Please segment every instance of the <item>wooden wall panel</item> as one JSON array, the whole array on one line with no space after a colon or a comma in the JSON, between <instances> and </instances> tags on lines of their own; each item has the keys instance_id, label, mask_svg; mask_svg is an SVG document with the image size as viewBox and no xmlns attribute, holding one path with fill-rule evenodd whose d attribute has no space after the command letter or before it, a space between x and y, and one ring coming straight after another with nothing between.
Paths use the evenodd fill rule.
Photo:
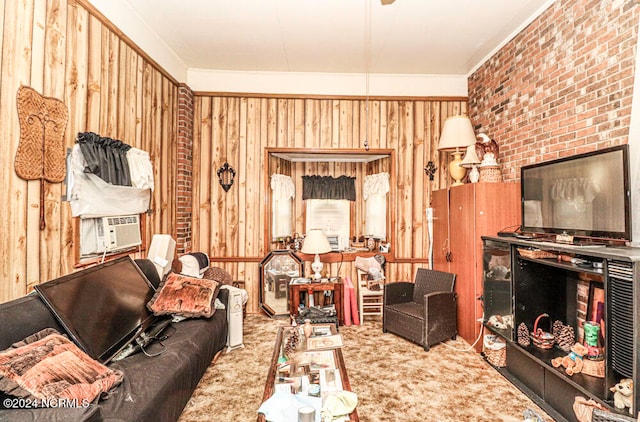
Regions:
<instances>
[{"instance_id":1,"label":"wooden wall panel","mask_svg":"<svg viewBox=\"0 0 640 422\"><path fill-rule=\"evenodd\" d=\"M19 1L5 1L4 12L0 96L0 113L3 117L3 123L0 127L0 137L4 140L0 144L0 157L8 164L1 167L0 184L4 188L0 190L0 200L3 205L0 210L0 248L3 252L0 256L0 273L4 282L2 288L2 295L9 298L23 295L26 289L27 246L38 245L37 226L25 232L27 208L33 206L33 195L29 195L26 181L18 178L15 174L13 162L19 139L19 126L17 118L15 97L18 87L22 84L28 85L30 81L31 50L30 45L33 23L33 4L24 5ZM34 190L39 189L38 182L29 182ZM31 239L36 235L36 241Z\"/></svg>"},{"instance_id":2,"label":"wooden wall panel","mask_svg":"<svg viewBox=\"0 0 640 422\"><path fill-rule=\"evenodd\" d=\"M448 155L436 153L440 130L446 117L466 110L466 100L461 98L407 99L378 98L368 101L357 98L316 98L220 95L205 93L194 93L194 169L201 169L193 181L199 185L194 191L193 208L198 233L193 240L193 250L209 251L215 264L228 270L235 279L243 279L250 296L248 312L258 312L258 265L265 253L266 215L270 194L268 184L269 170L292 176L298 194L292 206L296 232L303 233L305 224L301 176L311 174L355 176L360 181L366 174L397 169L393 197L388 203L395 209L396 221L392 222L397 241L392 245L394 258L387 266L388 281L412 280L416 269L427 265L428 242L425 210L429 205L431 190L446 186L447 176L440 176L430 185L423 169L429 160L435 161L437 166L448 160ZM371 163L363 166L350 163L290 163L265 156L264 147L361 149L366 136L372 149L386 148L395 149L396 163ZM226 161L238 171L234 185L225 193L219 186L214 170ZM332 274L356 276L352 262L326 264ZM360 226L356 232L363 232L362 218L364 211L363 203L357 201L352 207L352 221ZM209 174L202 169L213 168Z\"/></svg>"},{"instance_id":3,"label":"wooden wall panel","mask_svg":"<svg viewBox=\"0 0 640 422\"><path fill-rule=\"evenodd\" d=\"M147 219L146 238L149 243L152 233L167 233L175 235L176 137L177 83L128 40L85 0L5 0L0 3L0 63L0 112L4 118L0 130L3 141L0 145L0 184L3 188L0 193L0 234L0 302L22 296L36 284L71 272L76 268L74 223L68 203L62 201L63 188L61 184L45 184L46 228L39 230L39 181L24 181L15 175L14 160L20 136L16 105L16 93L21 84L30 86L42 94L60 99L66 103L69 113L64 142L66 147L72 147L78 132L91 131L121 140L135 147L148 151L154 164L155 186L151 207L154 211Z\"/></svg>"},{"instance_id":4,"label":"wooden wall panel","mask_svg":"<svg viewBox=\"0 0 640 422\"><path fill-rule=\"evenodd\" d=\"M39 225L34 222L40 220L40 181L35 180L26 182L27 209L26 214L26 251L35 251L26 256L26 285L30 287L46 277L45 265L40 262L46 262L46 251L41 257L41 243L46 237L40 236ZM47 5L45 0L33 3L33 26L31 51L45 51ZM44 91L45 54L31 55L31 63L30 86L40 92Z\"/></svg>"}]
</instances>

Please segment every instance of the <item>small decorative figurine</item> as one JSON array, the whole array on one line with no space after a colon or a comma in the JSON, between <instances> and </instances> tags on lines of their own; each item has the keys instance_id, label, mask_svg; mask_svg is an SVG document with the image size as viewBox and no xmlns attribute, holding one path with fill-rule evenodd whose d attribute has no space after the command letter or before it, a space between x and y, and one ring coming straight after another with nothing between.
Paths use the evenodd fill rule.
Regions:
<instances>
[{"instance_id":1,"label":"small decorative figurine","mask_svg":"<svg viewBox=\"0 0 640 422\"><path fill-rule=\"evenodd\" d=\"M614 406L619 409L629 408L629 413L633 414L632 404L633 392L633 383L632 379L625 378L620 380L620 382L610 389L614 394Z\"/></svg>"},{"instance_id":2,"label":"small decorative figurine","mask_svg":"<svg viewBox=\"0 0 640 422\"><path fill-rule=\"evenodd\" d=\"M311 336L313 332L313 328L311 324L311 320L310 319L306 319L304 320L303 331L306 338L312 337Z\"/></svg>"}]
</instances>

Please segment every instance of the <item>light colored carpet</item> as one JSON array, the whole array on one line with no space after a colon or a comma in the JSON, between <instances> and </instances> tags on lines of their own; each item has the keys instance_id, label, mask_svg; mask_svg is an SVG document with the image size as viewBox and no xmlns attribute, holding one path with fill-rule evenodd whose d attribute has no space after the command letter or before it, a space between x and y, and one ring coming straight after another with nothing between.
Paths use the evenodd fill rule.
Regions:
<instances>
[{"instance_id":1,"label":"light colored carpet","mask_svg":"<svg viewBox=\"0 0 640 422\"><path fill-rule=\"evenodd\" d=\"M529 407L549 421L553 420L522 393L485 362L481 356L473 351L460 351L470 346L462 339L434 346L426 353L421 347L389 333L382 333L380 319L366 319L364 325L339 328L345 343L343 353L351 384L359 399L358 412L361 422L492 421L524 421L523 412ZM259 315L247 315L244 328L244 348L223 354L206 372L178 422L214 421L221 422L255 421L262 397L278 326L288 322Z\"/></svg>"}]
</instances>

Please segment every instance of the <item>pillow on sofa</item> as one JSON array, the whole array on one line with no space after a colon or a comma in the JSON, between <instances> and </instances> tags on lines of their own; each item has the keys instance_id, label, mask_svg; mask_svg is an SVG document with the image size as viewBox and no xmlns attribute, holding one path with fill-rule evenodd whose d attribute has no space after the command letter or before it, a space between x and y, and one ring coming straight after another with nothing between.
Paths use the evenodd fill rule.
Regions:
<instances>
[{"instance_id":1,"label":"pillow on sofa","mask_svg":"<svg viewBox=\"0 0 640 422\"><path fill-rule=\"evenodd\" d=\"M82 406L94 401L102 392L106 393L122 381L123 375L121 371L111 369L94 360L68 339L52 328L47 328L28 337L0 353L0 390L13 396L35 399L64 399L77 400L78 405Z\"/></svg>"},{"instance_id":2,"label":"pillow on sofa","mask_svg":"<svg viewBox=\"0 0 640 422\"><path fill-rule=\"evenodd\" d=\"M206 279L202 279L171 273L165 278L147 306L155 315L173 315L187 317L204 317L209 318L214 314L215 308L214 304L220 287L220 283L214 280Z\"/></svg>"},{"instance_id":3,"label":"pillow on sofa","mask_svg":"<svg viewBox=\"0 0 640 422\"><path fill-rule=\"evenodd\" d=\"M231 275L227 271L222 268L218 267L210 267L203 273L203 278L217 281L223 285L232 285L233 281Z\"/></svg>"}]
</instances>

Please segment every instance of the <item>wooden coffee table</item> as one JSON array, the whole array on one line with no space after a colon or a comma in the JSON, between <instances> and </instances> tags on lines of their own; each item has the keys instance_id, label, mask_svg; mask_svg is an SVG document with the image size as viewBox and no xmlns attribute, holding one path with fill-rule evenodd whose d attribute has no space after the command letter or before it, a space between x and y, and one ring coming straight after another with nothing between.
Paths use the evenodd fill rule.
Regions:
<instances>
[{"instance_id":1,"label":"wooden coffee table","mask_svg":"<svg viewBox=\"0 0 640 422\"><path fill-rule=\"evenodd\" d=\"M282 326L278 328L276 340L272 357L269 368L262 401L263 402L270 398L274 394L276 375L277 375L278 361L280 356L285 333L290 327L286 326ZM336 368L339 372L342 383L343 390L352 391L344 362L343 356L340 347L332 350ZM349 416L349 422L359 422L359 417L356 408ZM260 414L257 419L258 422L265 422L265 418L264 415Z\"/></svg>"}]
</instances>

